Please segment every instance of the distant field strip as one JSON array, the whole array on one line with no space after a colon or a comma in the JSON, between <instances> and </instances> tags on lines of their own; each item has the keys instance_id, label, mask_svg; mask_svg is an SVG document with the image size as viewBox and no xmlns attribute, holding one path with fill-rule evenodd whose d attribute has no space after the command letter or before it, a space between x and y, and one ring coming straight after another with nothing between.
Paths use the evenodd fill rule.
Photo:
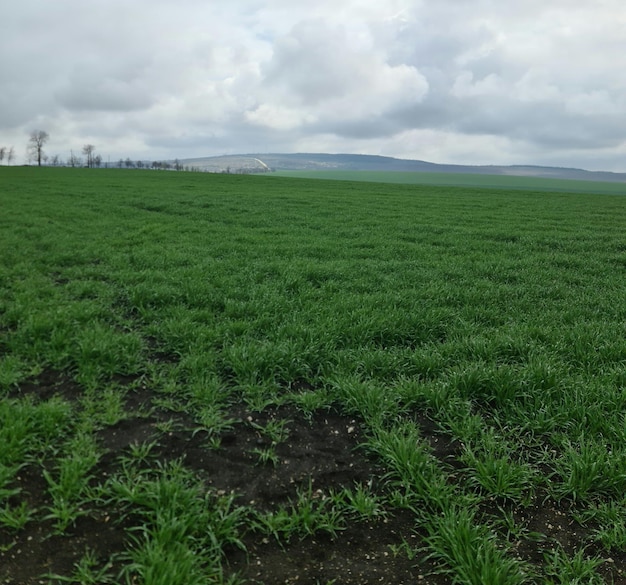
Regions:
<instances>
[{"instance_id":1,"label":"distant field strip","mask_svg":"<svg viewBox=\"0 0 626 585\"><path fill-rule=\"evenodd\" d=\"M352 173L309 173L339 182L286 177L106 169L0 168L0 561L32 544L25 535L71 539L80 520L123 533L110 563L85 558L75 567L92 570L90 580L66 574L54 582L133 582L159 585L243 582L228 573L228 559L247 542L275 544L277 560L301 542L340 542L345 528L357 522L369 534L388 519L403 519L410 527L402 543L383 544L371 557L415 563L415 578L434 568L445 574L423 582L487 585L624 583L626 557L626 197L565 191L590 189L579 182L464 175ZM345 432L357 437L375 472L359 485L337 485L290 476L288 421L275 414L287 405L312 424L329 413L346 421ZM198 466L238 442L234 429L246 425L257 437L253 451L242 450L238 462L284 478L283 492L264 509L212 484L221 471ZM175 441L180 454L193 442L192 458L163 461L150 453ZM64 380L62 396L38 395L42 375ZM114 456L102 446L102 433L114 426L120 451ZM36 506L22 482L30 477L43 493ZM153 441L133 432L150 415ZM623 187L601 183L593 187L623 194ZM469 187L417 184L466 181ZM323 582L354 583L338 573ZM311 572L300 583L322 582ZM133 441L121 442L124 428Z\"/></svg>"},{"instance_id":2,"label":"distant field strip","mask_svg":"<svg viewBox=\"0 0 626 585\"><path fill-rule=\"evenodd\" d=\"M349 171L339 170L318 170L313 171L279 171L274 174L279 176L297 178L374 182L447 186L484 187L502 189L515 189L545 191L580 192L626 195L626 183L616 183L602 182L529 177L508 175L494 175L418 172Z\"/></svg>"}]
</instances>

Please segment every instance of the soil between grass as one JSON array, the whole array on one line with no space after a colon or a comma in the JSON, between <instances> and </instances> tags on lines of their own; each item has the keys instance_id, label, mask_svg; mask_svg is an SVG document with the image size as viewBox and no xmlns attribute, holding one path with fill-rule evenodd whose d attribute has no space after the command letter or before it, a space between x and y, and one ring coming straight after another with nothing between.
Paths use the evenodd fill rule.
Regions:
<instances>
[{"instance_id":1,"label":"soil between grass","mask_svg":"<svg viewBox=\"0 0 626 585\"><path fill-rule=\"evenodd\" d=\"M317 411L308 416L293 405L271 406L257 413L240 404L232 407L227 416L235 421L230 429L221 433L219 447L212 445L188 414L150 407L154 394L143 386L130 391L125 399L129 417L96 431L103 454L93 471L94 486L119 471L119 457L128 454L131 445L154 442L152 457L159 462L182 460L208 487L219 494L235 493L239 504L270 512L296 498L299 490L309 486L322 497L332 491L367 484L380 494L385 487L378 480L385 472L358 446L364 441L358 421L333 410ZM238 575L245 583L269 585L337 583L358 585L422 583L436 585L451 583L449 576L435 572L438 567L424 557L426 553L411 555L401 552L408 542L413 550L423 544L412 515L391 512L383 517L350 523L334 537L324 533L302 539L295 537L284 543L251 531L243 535L244 551L233 547L226 550L225 575ZM108 573L115 583L121 566L119 555L125 550L132 519L117 517L115 510L89 507L63 535L55 534L52 520L45 520L45 509L51 502L40 466L28 465L21 470L13 487L18 488L20 501L26 500L36 516L17 532L0 527L0 583L14 585L36 585L61 582L50 575L69 577L86 550L93 552L100 568L109 565ZM577 550L594 527L583 527L573 520L573 509L537 499L535 504L512 513L524 522L529 531L544 535L540 543L524 539L512 544L519 557L538 567L544 553L556 542L566 550ZM10 394L14 398L29 396L38 401L58 396L78 405L83 392L79 385L60 373L46 370L36 379L23 384ZM430 441L434 455L456 467L459 446L440 434L430 419L416 415L423 436ZM288 438L276 446L277 464L262 464L254 450L268 447L271 441L258 430L273 420L287 421ZM600 568L605 578L616 585L625 584L626 554L618 554ZM493 513L497 515L501 502L493 502Z\"/></svg>"},{"instance_id":2,"label":"soil between grass","mask_svg":"<svg viewBox=\"0 0 626 585\"><path fill-rule=\"evenodd\" d=\"M375 491L383 488L374 482L384 473L359 447L362 438L357 421L333 411L318 411L307 417L294 406L269 407L262 412L251 412L241 405L232 408L228 416L237 422L221 435L219 448L211 447L206 432L193 432L196 425L187 414L155 408L148 409L152 396L146 388L128 393L127 405L135 414L97 431L98 441L104 453L93 470L94 486L119 471L119 457L128 453L130 445L155 442L151 456L161 462L180 459L211 489L219 493L236 493L238 503L264 511L274 510L296 498L298 490L309 486L321 496L332 491L369 483ZM271 585L294 583L311 585L329 582L364 585L378 583L449 583L443 575L427 575L435 569L432 565L398 552L405 542L414 545L420 542L410 515L389 515L374 520L351 523L334 538L326 534L283 542L251 532L244 535L245 551L234 548L228 550L225 567L226 575L238 574L247 583ZM49 584L49 575L70 576L86 550L93 551L101 567L112 562L111 575L122 566L114 559L124 551L131 520L117 518L115 510L90 508L62 535L55 534L52 521L42 519L50 502L46 482L38 466L28 465L21 470L14 487L19 488L20 501L27 500L29 508L39 511L19 532L0 527L0 583L15 585ZM47 400L56 395L70 402L79 402L82 390L75 382L57 372L45 371L37 379L22 385L11 394L14 399L28 395L37 400ZM254 450L269 446L269 439L258 430L273 419L287 420L288 439L276 446L277 465L261 464Z\"/></svg>"}]
</instances>

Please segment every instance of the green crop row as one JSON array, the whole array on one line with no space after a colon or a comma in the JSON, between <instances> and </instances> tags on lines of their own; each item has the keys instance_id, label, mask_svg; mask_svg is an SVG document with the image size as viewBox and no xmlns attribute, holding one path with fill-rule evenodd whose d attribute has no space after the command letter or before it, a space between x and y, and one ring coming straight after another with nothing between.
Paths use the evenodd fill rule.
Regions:
<instances>
[{"instance_id":1,"label":"green crop row","mask_svg":"<svg viewBox=\"0 0 626 585\"><path fill-rule=\"evenodd\" d=\"M393 184L407 184L441 186L452 186L485 189L496 189L580 193L601 193L622 195L626 194L626 188L623 182L612 182L527 176L519 175L499 175L460 173L393 171L307 170L297 171L277 171L274 175L294 178L370 182Z\"/></svg>"},{"instance_id":2,"label":"green crop row","mask_svg":"<svg viewBox=\"0 0 626 585\"><path fill-rule=\"evenodd\" d=\"M222 566L225 547L243 547L242 535L250 529L286 542L322 531L340 539L342 527L360 515L411 513L428 557L457 584L603 583L602 560L623 552L626 541L623 516L626 505L626 352L625 335L626 197L599 194L444 187L180 173L148 173L106 170L0 168L0 529L17 534L28 523L49 521L59 535L90 510L111 506L136 524L129 532L126 553L102 568L87 554L77 566L72 582L104 582L116 566L127 581L156 584L227 582ZM124 376L153 391L153 404L188 416L218 450L221 435L236 423L229 412L239 402L255 412L284 403L296 404L306 415L328 407L360 421L365 449L383 468L384 494L373 494L359 486L318 498L308 488L274 514L235 503L233 497L205 493L201 480L181 463L160 464L140 449L111 478L98 477L95 470L103 455L95 437L98 430L126 418ZM80 390L77 396L38 401L15 393L47 369L60 372ZM565 511L571 527L587 535L570 546L521 520L543 506ZM28 467L40 469L48 496L46 509L31 509L16 487L19 470ZM259 430L267 444L253 452L260 465L280 466L275 447L290 440L280 420ZM457 447L443 458L424 435L425 418L439 437ZM534 547L540 555L517 553Z\"/></svg>"}]
</instances>

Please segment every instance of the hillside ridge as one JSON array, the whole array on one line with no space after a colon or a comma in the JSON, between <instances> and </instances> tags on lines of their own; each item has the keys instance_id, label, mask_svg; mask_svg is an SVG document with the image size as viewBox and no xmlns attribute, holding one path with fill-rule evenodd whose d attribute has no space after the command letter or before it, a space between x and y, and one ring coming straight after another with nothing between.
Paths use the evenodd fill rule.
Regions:
<instances>
[{"instance_id":1,"label":"hillside ridge","mask_svg":"<svg viewBox=\"0 0 626 585\"><path fill-rule=\"evenodd\" d=\"M566 179L626 183L626 174L607 171L591 171L578 168L556 167L533 165L471 165L443 164L413 159L403 159L378 155L356 154L342 153L338 154L324 153L251 153L192 158L181 161L184 165L215 172L255 172L271 170L277 171L322 170L378 171L453 173L519 176L543 178Z\"/></svg>"}]
</instances>

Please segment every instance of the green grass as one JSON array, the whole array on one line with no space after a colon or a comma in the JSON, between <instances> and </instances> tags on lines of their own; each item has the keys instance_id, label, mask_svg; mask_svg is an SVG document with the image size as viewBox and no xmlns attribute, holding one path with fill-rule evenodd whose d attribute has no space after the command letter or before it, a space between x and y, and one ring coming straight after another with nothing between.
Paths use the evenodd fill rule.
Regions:
<instances>
[{"instance_id":1,"label":"green grass","mask_svg":"<svg viewBox=\"0 0 626 585\"><path fill-rule=\"evenodd\" d=\"M132 465L124 467L124 472L107 483L103 490L103 497L108 496L107 505L118 505L129 514L136 514L143 517L143 522L131 536L129 552L124 556L129 561L123 572L130 582L138 581L147 585L183 585L221 582L222 573L221 562L224 546L243 546L240 539L246 520L246 509L233 505L234 496L213 497L178 461L164 466L158 466L153 473L142 472Z\"/></svg>"},{"instance_id":2,"label":"green grass","mask_svg":"<svg viewBox=\"0 0 626 585\"><path fill-rule=\"evenodd\" d=\"M523 564L510 557L489 531L477 521L472 510L452 507L441 514L433 517L428 526L429 534L427 541L433 550L431 557L444 561L442 572L449 574L453 583L461 583L475 585L512 585L526 583L528 576Z\"/></svg>"},{"instance_id":3,"label":"green grass","mask_svg":"<svg viewBox=\"0 0 626 585\"><path fill-rule=\"evenodd\" d=\"M526 191L519 189L440 186L109 170L1 168L0 177L0 523L13 531L47 516L61 534L82 514L103 502L137 518L125 558L124 578L155 584L220 582L224 546L239 545L247 524L284 542L321 531L339 538L346 522L396 512L412 514L433 558L454 583L599 582L600 559L585 554L588 543L609 553L624 547L623 516L626 461L624 429L626 348L625 341L626 198L599 193ZM125 417L117 376L133 376L155 392L156 403L187 413L218 449L220 433L233 427L228 408L240 402L259 412L271 404L294 403L306 414L332 406L359 420L365 449L384 467L385 503L362 486L320 498L307 489L274 515L236 506L231 499L204 493L201 483L183 464L160 467L147 449L137 444L115 478L99 482L91 475L99 456L92 433ZM574 552L552 547L534 567L517 558L497 526L516 524L504 509L524 510L532 502L571 506L579 527L589 523L589 539ZM84 390L79 402L8 397L13 389L46 368L62 371ZM51 503L46 510L30 510L12 486L23 465L43 468ZM256 452L259 464L277 464L276 447L289 439L285 421L274 420L257 430L271 445ZM460 448L452 460L438 458L417 422L424 415ZM76 567L76 582L103 579L88 552ZM542 182L544 188L575 189L570 184Z\"/></svg>"},{"instance_id":4,"label":"green grass","mask_svg":"<svg viewBox=\"0 0 626 585\"><path fill-rule=\"evenodd\" d=\"M310 482L306 488L299 490L295 499L287 506L283 506L275 512L260 513L252 524L257 531L273 536L279 540L289 541L295 536L302 538L320 533L327 533L334 537L344 528L346 518L353 509L352 505L344 503L342 495L335 495L329 496L318 491L314 491Z\"/></svg>"},{"instance_id":5,"label":"green grass","mask_svg":"<svg viewBox=\"0 0 626 585\"><path fill-rule=\"evenodd\" d=\"M533 177L509 175L498 175L458 173L414 172L392 171L304 170L300 171L278 171L274 174L283 177L310 179L375 182L393 184L408 184L469 187L477 188L514 189L545 191L621 194L626 194L626 184L598 181Z\"/></svg>"}]
</instances>

